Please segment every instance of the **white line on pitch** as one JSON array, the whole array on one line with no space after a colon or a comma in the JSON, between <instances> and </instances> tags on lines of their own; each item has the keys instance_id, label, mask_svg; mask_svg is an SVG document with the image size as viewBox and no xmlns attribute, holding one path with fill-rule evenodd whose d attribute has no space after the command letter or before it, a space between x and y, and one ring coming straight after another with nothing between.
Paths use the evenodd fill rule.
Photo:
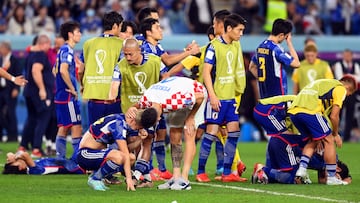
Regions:
<instances>
[{"instance_id":1,"label":"white line on pitch","mask_svg":"<svg viewBox=\"0 0 360 203\"><path fill-rule=\"evenodd\" d=\"M303 198L308 199L324 201L329 202L336 202L349 203L349 201L345 200L340 200L327 198L321 197L314 197L300 194L290 193L286 193L271 191L257 189L240 187L234 186L221 185L215 184L201 183L195 182L191 182L191 184L196 185L200 185L218 188L227 188L235 190L239 190L251 192L264 193L273 195L284 196L290 196Z\"/></svg>"}]
</instances>

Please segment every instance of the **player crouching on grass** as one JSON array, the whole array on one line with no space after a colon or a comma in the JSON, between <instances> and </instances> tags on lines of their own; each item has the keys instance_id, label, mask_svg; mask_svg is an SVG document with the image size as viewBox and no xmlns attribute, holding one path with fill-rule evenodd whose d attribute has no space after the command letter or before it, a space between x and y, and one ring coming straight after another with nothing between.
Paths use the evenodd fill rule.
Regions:
<instances>
[{"instance_id":1,"label":"player crouching on grass","mask_svg":"<svg viewBox=\"0 0 360 203\"><path fill-rule=\"evenodd\" d=\"M110 188L105 186L102 180L103 179L108 176L118 172L124 172L125 176L126 176L127 190L135 191L134 181L132 180L131 167L135 160L134 154L130 154L126 139L127 130L139 130L139 134L143 135L147 133L145 129L154 126L157 121L158 116L157 111L153 108L149 108L144 110L137 110L134 117L126 116L122 114L112 114L99 119L97 121L90 125L89 129L85 134L80 142L77 160L81 167L87 170L95 170L88 178L88 185L95 190L105 191ZM116 149L112 144L117 144ZM107 146L112 145L111 149Z\"/></svg>"}]
</instances>

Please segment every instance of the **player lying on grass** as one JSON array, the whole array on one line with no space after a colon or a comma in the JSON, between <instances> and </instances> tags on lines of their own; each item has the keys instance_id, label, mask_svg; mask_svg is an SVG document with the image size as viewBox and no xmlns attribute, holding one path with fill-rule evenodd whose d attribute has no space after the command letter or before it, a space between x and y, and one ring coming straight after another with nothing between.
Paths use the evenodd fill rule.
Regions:
<instances>
[{"instance_id":1,"label":"player lying on grass","mask_svg":"<svg viewBox=\"0 0 360 203\"><path fill-rule=\"evenodd\" d=\"M78 165L73 161L68 159L50 158L45 158L39 159L34 161L29 154L28 152L19 151L15 154L11 152L7 153L7 158L6 163L4 167L3 174L27 174L34 175L57 174L85 174L86 171L84 170Z\"/></svg>"},{"instance_id":2,"label":"player lying on grass","mask_svg":"<svg viewBox=\"0 0 360 203\"><path fill-rule=\"evenodd\" d=\"M88 185L95 190L105 191L110 188L105 186L102 180L103 179L108 176L121 171L126 176L127 190L135 190L134 184L132 180L131 165L135 160L135 156L131 153L129 153L129 149L126 140L126 135L128 130L139 130L139 135L147 134L146 129L154 126L157 121L158 116L157 111L153 108L149 108L145 110L136 110L135 116L131 118L122 114L112 114L99 119L97 121L90 125L89 129L84 135L80 143L77 159L79 165L86 170L93 170L94 172L88 177Z\"/></svg>"}]
</instances>

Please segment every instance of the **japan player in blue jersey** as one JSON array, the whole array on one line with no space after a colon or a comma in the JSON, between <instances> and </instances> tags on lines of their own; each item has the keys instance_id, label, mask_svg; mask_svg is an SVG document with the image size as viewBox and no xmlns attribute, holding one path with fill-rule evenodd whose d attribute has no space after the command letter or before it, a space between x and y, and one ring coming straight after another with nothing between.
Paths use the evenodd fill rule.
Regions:
<instances>
[{"instance_id":1,"label":"japan player in blue jersey","mask_svg":"<svg viewBox=\"0 0 360 203\"><path fill-rule=\"evenodd\" d=\"M76 71L74 55L74 46L79 42L81 38L80 25L76 22L71 21L61 25L60 32L65 41L65 45L61 46L58 52L56 62L54 66L54 71L56 74L56 91L55 100L57 117L58 127L59 127L56 140L56 149L58 158L65 158L66 154L66 137L71 129L72 143L74 152L72 158L74 160L79 143L81 139L82 130L80 112L80 104L78 100L77 90Z\"/></svg>"},{"instance_id":2,"label":"japan player in blue jersey","mask_svg":"<svg viewBox=\"0 0 360 203\"><path fill-rule=\"evenodd\" d=\"M83 168L87 170L94 170L93 174L89 176L88 183L89 186L96 190L104 191L108 189L101 180L121 170L126 177L127 189L130 190L135 190L134 184L132 180L131 165L135 160L135 156L128 152L134 150L128 148L126 137L128 130L139 130L139 135L146 135L147 133L145 129L154 126L158 119L157 111L153 108L150 108L145 110L138 110L134 113L137 115L133 117L126 116L122 114L112 114L101 118L92 124L90 126L88 131L84 135L80 143L77 158L78 164ZM112 144L111 148L107 147ZM116 149L114 146L115 143Z\"/></svg>"},{"instance_id":3,"label":"japan player in blue jersey","mask_svg":"<svg viewBox=\"0 0 360 203\"><path fill-rule=\"evenodd\" d=\"M25 174L34 175L57 174L85 174L86 171L80 167L73 161L68 159L48 158L42 158L34 161L31 157L28 152L19 151L15 154L11 152L7 153L6 163L4 167L3 174Z\"/></svg>"},{"instance_id":4,"label":"japan player in blue jersey","mask_svg":"<svg viewBox=\"0 0 360 203\"><path fill-rule=\"evenodd\" d=\"M293 28L292 24L290 21L282 19L276 19L273 24L272 31L269 37L258 46L252 59L250 63L249 68L253 75L258 78L258 81L260 93L260 98L266 98L268 97L287 94L287 78L286 73L284 67L289 67L297 68L301 65L297 54L293 46L292 41L292 37L291 32ZM284 41L286 41L289 51L289 53L285 52L283 48L279 45Z\"/></svg>"}]
</instances>

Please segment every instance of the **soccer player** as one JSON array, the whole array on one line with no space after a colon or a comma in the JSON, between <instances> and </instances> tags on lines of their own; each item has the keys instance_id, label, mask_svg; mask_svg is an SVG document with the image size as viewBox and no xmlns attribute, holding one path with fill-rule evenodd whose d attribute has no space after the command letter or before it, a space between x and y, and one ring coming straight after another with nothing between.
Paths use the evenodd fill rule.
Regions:
<instances>
[{"instance_id":1,"label":"soccer player","mask_svg":"<svg viewBox=\"0 0 360 203\"><path fill-rule=\"evenodd\" d=\"M192 43L184 52L177 54L173 54L169 55L162 47L159 42L163 37L162 30L158 20L151 18L146 18L141 22L140 29L142 35L144 36L145 40L142 45L142 49L144 52L154 54L160 57L162 62L167 66L172 65L178 62L183 59L187 56L194 54L196 54L200 51L198 46L196 43ZM166 130L166 126L164 118L162 118L156 130L157 135L153 144L153 150L155 151L158 162L158 167L160 171L159 176L164 179L168 179L171 178L171 174L167 171L165 163L165 144ZM169 69L165 68L162 73L167 71Z\"/></svg>"},{"instance_id":2,"label":"soccer player","mask_svg":"<svg viewBox=\"0 0 360 203\"><path fill-rule=\"evenodd\" d=\"M203 122L204 118L204 114L203 114L207 98L207 94L206 90L202 84L194 80L188 78L175 76L163 80L153 85L147 89L136 107L143 108L153 107L157 109L159 114L164 113L168 113L168 124L170 128L170 134L171 152L173 168L173 177L165 183L158 186L158 189L185 190L190 190L191 188L188 176L194 156L196 152L195 139L196 128ZM182 135L184 132L185 152L182 152ZM134 116L130 113L134 107L131 107L126 115ZM182 171L181 170L181 162L184 156L184 161Z\"/></svg>"},{"instance_id":3,"label":"soccer player","mask_svg":"<svg viewBox=\"0 0 360 203\"><path fill-rule=\"evenodd\" d=\"M216 136L214 137L208 134L203 137L200 149L199 161L198 170L196 178L198 182L209 182L210 180L205 172L205 168L207 160L211 150L211 145L214 140L216 143L217 155L218 159L216 175L221 175L223 172L223 160L224 155L223 146L227 137L227 132L225 126L222 126ZM221 10L214 13L213 26L213 32L216 37L223 35L225 31L224 24L225 18L231 14L228 10ZM237 109L240 104L241 93L243 93L246 85L245 78L245 72L240 42L235 40L234 43L237 43L240 49L239 63L241 63L239 67L239 77L240 75L239 81L241 81L238 86L240 87L239 94L236 98ZM236 149L231 169L233 174L241 176L242 172L247 168L240 159L239 151ZM203 64L199 68L199 81L203 82ZM218 180L222 178L218 176L214 178ZM246 178L242 178L241 177L242 181L246 181ZM203 52L205 56L205 51Z\"/></svg>"},{"instance_id":4,"label":"soccer player","mask_svg":"<svg viewBox=\"0 0 360 203\"><path fill-rule=\"evenodd\" d=\"M281 95L279 96L275 96L263 99L260 99L258 104L254 108L254 113L253 111L254 118L257 122L261 124L264 129L267 133L268 136L273 136L281 134L281 133L285 134L294 133L288 131L288 127L286 123L287 108L296 97L295 95Z\"/></svg>"},{"instance_id":5,"label":"soccer player","mask_svg":"<svg viewBox=\"0 0 360 203\"><path fill-rule=\"evenodd\" d=\"M121 86L121 109L125 112L132 106L136 104L146 90L148 88L159 81L161 71L164 67L160 57L152 54L142 53L139 44L137 40L133 38L129 38L124 41L123 51L124 57L116 66L114 72L109 95L109 100L115 99L118 95L120 84ZM141 158L136 162L135 169L135 176L138 180L143 173L145 179L144 184L147 182L148 186L152 185L152 180L149 174L150 170L150 164L149 162L151 154L151 148L154 131L152 128L152 130L147 138L143 140ZM139 139L138 136L132 136L133 134L137 135L137 131L130 131L128 138L128 142L135 142L135 138ZM141 187L144 185L142 184L136 186ZM170 175L167 179L171 178Z\"/></svg>"},{"instance_id":6,"label":"soccer player","mask_svg":"<svg viewBox=\"0 0 360 203\"><path fill-rule=\"evenodd\" d=\"M72 160L67 159L49 158L42 158L34 161L28 153L23 151L19 151L15 154L11 152L7 153L7 158L6 163L4 167L3 174L26 174L35 175L56 174L84 174L87 172L80 167Z\"/></svg>"},{"instance_id":7,"label":"soccer player","mask_svg":"<svg viewBox=\"0 0 360 203\"><path fill-rule=\"evenodd\" d=\"M117 172L123 171L126 177L127 190L135 190L134 184L132 180L131 168L131 162L135 162L135 156L129 153L128 145L126 141L127 131L131 129L134 130L139 130L139 135L147 135L145 129L155 125L158 117L157 111L153 108L151 108L144 110L134 110L135 117L126 116L122 114L112 114L104 117L91 124L88 131L84 135L79 146L79 152L77 156L78 165L87 170L95 170L88 178L88 185L95 190L104 191L108 189L101 180ZM118 148L109 148L108 146L115 143Z\"/></svg>"},{"instance_id":8,"label":"soccer player","mask_svg":"<svg viewBox=\"0 0 360 203\"><path fill-rule=\"evenodd\" d=\"M72 160L76 160L76 155L82 133L80 110L80 105L78 99L77 90L76 71L74 55L74 47L81 39L80 24L71 20L61 25L60 29L61 37L65 40L65 44L59 48L56 63L54 66L56 75L56 90L55 99L58 129L56 140L56 149L58 158L66 158L66 137L71 129L71 131L73 150Z\"/></svg>"},{"instance_id":9,"label":"soccer player","mask_svg":"<svg viewBox=\"0 0 360 203\"><path fill-rule=\"evenodd\" d=\"M238 120L238 116L236 112L236 103L235 98L242 93L244 86L244 82L241 73L244 73L242 67L242 61L240 51L240 44L236 43L240 38L245 28L246 21L240 16L235 14L231 14L225 18L224 25L225 33L219 37L211 41L205 53L205 57L203 73L204 83L208 90L210 100L207 105L206 113L206 121L207 123L205 136L210 136L215 137L221 125L226 124L228 132L228 137L224 147L224 171L222 175L222 182L236 182L243 181L238 175L231 173L231 167L236 149L238 137L240 136L240 132Z\"/></svg>"},{"instance_id":10,"label":"soccer player","mask_svg":"<svg viewBox=\"0 0 360 203\"><path fill-rule=\"evenodd\" d=\"M306 45L304 49L304 53L305 59L300 62L300 67L302 68L296 69L295 69L292 75L292 79L294 84L293 87L293 92L294 94L298 94L301 89L305 87L308 84L318 79L333 79L334 77L331 69L328 63L328 62L325 61L318 58L318 53L316 45L312 44L308 44L310 45Z\"/></svg>"},{"instance_id":11,"label":"soccer player","mask_svg":"<svg viewBox=\"0 0 360 203\"><path fill-rule=\"evenodd\" d=\"M99 118L114 113L121 113L120 104L120 99L112 100L108 100L108 95L115 65L119 61L123 40L119 38L123 17L115 11L103 14L103 27L104 31L102 35L90 39L85 42L83 46L83 51L80 57L83 63L79 68L79 76L83 92L83 99L88 99L88 109L89 123L93 123Z\"/></svg>"},{"instance_id":12,"label":"soccer player","mask_svg":"<svg viewBox=\"0 0 360 203\"><path fill-rule=\"evenodd\" d=\"M345 75L340 81L333 79L323 79L317 80L303 88L297 96L288 110L291 120L302 135L308 137L309 141L305 146L303 150L300 162L300 166L296 173L297 181L303 181L306 175L308 164L317 144L322 141L324 144L324 159L326 163L326 170L328 175L326 184L331 185L342 185L347 183L338 179L335 177L336 167L336 149L334 144L334 140L338 148L342 146L342 141L340 136L338 133L340 111L345 97L352 94L355 90L357 86L356 80L351 75ZM325 116L330 116L328 121Z\"/></svg>"},{"instance_id":13,"label":"soccer player","mask_svg":"<svg viewBox=\"0 0 360 203\"><path fill-rule=\"evenodd\" d=\"M287 78L286 73L284 67L290 66L294 68L299 68L300 64L298 56L293 46L292 41L292 36L291 32L293 28L292 24L290 21L282 19L276 19L273 24L272 30L270 36L257 47L255 54L250 62L249 69L258 80L259 87L260 93L260 98L266 98L268 97L287 94ZM280 45L284 40L286 41L290 54L286 53Z\"/></svg>"}]
</instances>

